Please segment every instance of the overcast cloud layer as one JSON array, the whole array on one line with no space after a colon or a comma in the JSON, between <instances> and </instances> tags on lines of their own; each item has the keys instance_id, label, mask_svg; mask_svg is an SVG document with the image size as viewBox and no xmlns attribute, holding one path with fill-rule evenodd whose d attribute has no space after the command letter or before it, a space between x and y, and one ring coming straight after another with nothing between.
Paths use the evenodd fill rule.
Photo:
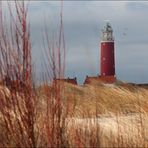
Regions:
<instances>
[{"instance_id":1,"label":"overcast cloud layer","mask_svg":"<svg viewBox=\"0 0 148 148\"><path fill-rule=\"evenodd\" d=\"M84 80L86 75L98 75L100 72L100 41L101 29L105 23L104 20L110 20L112 26L114 31L115 43L115 56L116 72L117 78L123 80L131 82L142 83L148 83L148 2L141 2L105 1L64 1L64 7L63 16L65 32L66 48L67 52L66 57L66 76L73 77L77 77L81 84ZM60 6L60 2L56 2L48 1L46 2L32 1L30 2L29 13L32 31L33 53L34 63L35 61L38 74L41 70L40 66L41 50L41 46L42 42L41 39L42 35L44 16L46 16L47 23L49 28L49 32L58 27L59 19Z\"/></svg>"}]
</instances>

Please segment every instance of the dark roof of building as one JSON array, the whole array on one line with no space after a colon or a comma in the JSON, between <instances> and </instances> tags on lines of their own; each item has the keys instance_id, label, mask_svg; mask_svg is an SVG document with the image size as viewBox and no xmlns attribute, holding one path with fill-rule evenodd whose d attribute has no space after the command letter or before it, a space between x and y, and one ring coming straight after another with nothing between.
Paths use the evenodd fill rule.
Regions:
<instances>
[{"instance_id":1,"label":"dark roof of building","mask_svg":"<svg viewBox=\"0 0 148 148\"><path fill-rule=\"evenodd\" d=\"M116 77L114 76L86 76L86 78L84 82L84 84L90 84L93 80L97 80L97 81L105 83L110 83L108 84L113 83L116 81Z\"/></svg>"},{"instance_id":2,"label":"dark roof of building","mask_svg":"<svg viewBox=\"0 0 148 148\"><path fill-rule=\"evenodd\" d=\"M61 81L73 84L77 85L77 78L75 77L76 78L71 78L67 77L69 78L59 79L54 79L54 81Z\"/></svg>"}]
</instances>

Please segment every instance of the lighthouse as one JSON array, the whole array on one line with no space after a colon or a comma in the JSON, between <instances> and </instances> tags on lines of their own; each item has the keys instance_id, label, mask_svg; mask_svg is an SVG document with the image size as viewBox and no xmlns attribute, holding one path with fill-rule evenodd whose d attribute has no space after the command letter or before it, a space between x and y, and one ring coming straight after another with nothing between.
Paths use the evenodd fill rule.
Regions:
<instances>
[{"instance_id":1,"label":"lighthouse","mask_svg":"<svg viewBox=\"0 0 148 148\"><path fill-rule=\"evenodd\" d=\"M109 22L107 22L102 30L101 43L101 50L100 67L100 75L98 76L86 76L86 78L84 82L84 84L90 84L94 82L94 81L98 81L100 84L100 82L104 84L111 84L116 83L115 70L115 62L114 53L115 55L114 50L114 43L113 30Z\"/></svg>"},{"instance_id":2,"label":"lighthouse","mask_svg":"<svg viewBox=\"0 0 148 148\"><path fill-rule=\"evenodd\" d=\"M101 76L115 76L115 65L114 50L114 43L113 30L109 22L108 21L102 30L101 45L101 56L100 61L101 59L100 66L100 72Z\"/></svg>"}]
</instances>

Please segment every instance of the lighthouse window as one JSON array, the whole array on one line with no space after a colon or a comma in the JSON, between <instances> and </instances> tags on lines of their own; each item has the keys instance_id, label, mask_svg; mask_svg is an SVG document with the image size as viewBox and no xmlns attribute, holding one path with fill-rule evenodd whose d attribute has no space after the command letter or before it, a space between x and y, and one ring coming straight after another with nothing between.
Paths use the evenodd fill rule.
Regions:
<instances>
[{"instance_id":1,"label":"lighthouse window","mask_svg":"<svg viewBox=\"0 0 148 148\"><path fill-rule=\"evenodd\" d=\"M105 73L102 74L105 76Z\"/></svg>"},{"instance_id":2,"label":"lighthouse window","mask_svg":"<svg viewBox=\"0 0 148 148\"><path fill-rule=\"evenodd\" d=\"M107 60L105 59L107 58L103 57L103 61Z\"/></svg>"}]
</instances>

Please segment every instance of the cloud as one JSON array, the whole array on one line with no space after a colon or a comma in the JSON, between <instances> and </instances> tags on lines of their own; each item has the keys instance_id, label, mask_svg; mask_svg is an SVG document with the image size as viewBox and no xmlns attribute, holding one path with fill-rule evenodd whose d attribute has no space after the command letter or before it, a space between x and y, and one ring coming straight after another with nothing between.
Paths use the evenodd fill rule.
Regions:
<instances>
[{"instance_id":1,"label":"cloud","mask_svg":"<svg viewBox=\"0 0 148 148\"><path fill-rule=\"evenodd\" d=\"M67 51L67 60L66 76L72 76L77 75L81 83L87 74L96 75L99 73L100 44L101 36L101 29L105 23L104 20L109 19L111 23L114 30L116 53L116 72L119 79L122 79L135 82L148 82L148 78L146 76L148 73L148 50L147 52L148 46L148 19L144 19L148 17L148 2L145 1L141 2L117 1L64 1L63 15L65 34L66 45ZM54 30L55 33L58 28L59 23L60 1L30 1L29 13L32 31L32 39L34 43L33 49L33 53L36 63L40 63L41 54L42 36L43 36L42 31L44 27L44 17L45 15L49 32L50 34Z\"/></svg>"},{"instance_id":2,"label":"cloud","mask_svg":"<svg viewBox=\"0 0 148 148\"><path fill-rule=\"evenodd\" d=\"M146 12L148 12L148 2L144 1L146 2L142 2L138 1L140 2L128 2L126 5L126 9L131 12L141 13Z\"/></svg>"}]
</instances>

